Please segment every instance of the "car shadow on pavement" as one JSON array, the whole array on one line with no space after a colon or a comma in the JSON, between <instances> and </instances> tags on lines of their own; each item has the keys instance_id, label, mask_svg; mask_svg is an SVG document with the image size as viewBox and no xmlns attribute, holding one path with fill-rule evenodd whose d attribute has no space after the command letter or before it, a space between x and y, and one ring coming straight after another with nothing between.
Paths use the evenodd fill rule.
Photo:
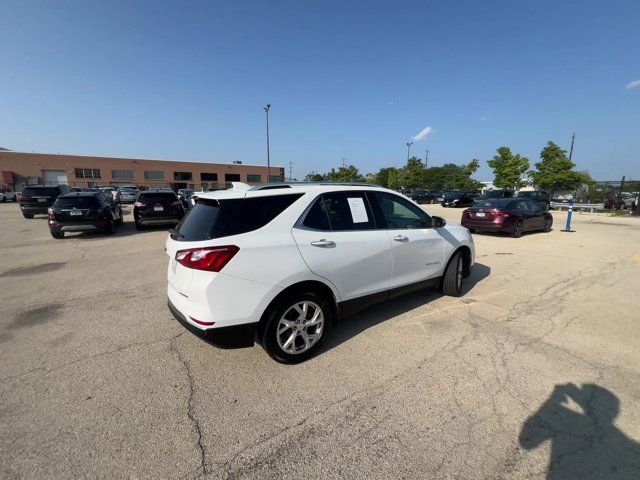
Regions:
<instances>
[{"instance_id":1,"label":"car shadow on pavement","mask_svg":"<svg viewBox=\"0 0 640 480\"><path fill-rule=\"evenodd\" d=\"M533 450L546 441L550 442L550 456L546 479L640 479L640 444L623 433L613 422L620 412L620 399L609 390L596 384L584 384L580 387L572 383L556 385L552 393L536 412L525 421L520 432L519 439L520 446L527 450Z\"/></svg>"},{"instance_id":2,"label":"car shadow on pavement","mask_svg":"<svg viewBox=\"0 0 640 480\"><path fill-rule=\"evenodd\" d=\"M385 302L368 307L352 317L344 319L335 326L330 333L326 343L320 352L322 354L360 334L364 331L385 321L403 314L444 296L437 287L422 289ZM489 266L479 263L475 263L470 276L463 281L463 296L469 293L479 283L490 275L491 270Z\"/></svg>"}]
</instances>

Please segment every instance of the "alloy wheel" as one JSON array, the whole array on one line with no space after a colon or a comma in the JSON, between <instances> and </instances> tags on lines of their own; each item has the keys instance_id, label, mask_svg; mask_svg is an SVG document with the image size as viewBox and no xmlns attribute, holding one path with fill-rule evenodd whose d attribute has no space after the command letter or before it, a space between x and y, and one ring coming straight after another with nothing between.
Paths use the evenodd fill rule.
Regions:
<instances>
[{"instance_id":1,"label":"alloy wheel","mask_svg":"<svg viewBox=\"0 0 640 480\"><path fill-rule=\"evenodd\" d=\"M279 320L276 331L276 335L278 346L285 352L289 354L299 354L307 351L323 336L324 316L322 309L316 303L305 300L294 304L287 309Z\"/></svg>"}]
</instances>

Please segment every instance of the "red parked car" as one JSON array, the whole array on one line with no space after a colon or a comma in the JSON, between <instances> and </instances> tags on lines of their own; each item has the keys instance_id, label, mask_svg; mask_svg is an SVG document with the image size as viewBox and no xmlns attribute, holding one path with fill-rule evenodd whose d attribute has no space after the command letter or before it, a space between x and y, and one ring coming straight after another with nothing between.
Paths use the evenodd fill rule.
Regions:
<instances>
[{"instance_id":1,"label":"red parked car","mask_svg":"<svg viewBox=\"0 0 640 480\"><path fill-rule=\"evenodd\" d=\"M537 202L524 198L495 198L478 201L474 206L463 211L461 224L473 233L477 230L486 230L498 232L506 232L517 238L527 231L541 231L550 232L554 220L550 213L542 210Z\"/></svg>"}]
</instances>

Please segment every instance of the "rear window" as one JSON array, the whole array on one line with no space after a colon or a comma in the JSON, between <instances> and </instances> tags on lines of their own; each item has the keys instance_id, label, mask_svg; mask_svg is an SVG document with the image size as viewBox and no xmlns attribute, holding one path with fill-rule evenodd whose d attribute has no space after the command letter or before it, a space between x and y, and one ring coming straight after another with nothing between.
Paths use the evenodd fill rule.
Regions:
<instances>
[{"instance_id":1,"label":"rear window","mask_svg":"<svg viewBox=\"0 0 640 480\"><path fill-rule=\"evenodd\" d=\"M149 203L160 203L170 201L176 201L177 199L176 195L172 192L156 192L152 193L141 193L138 198L139 201L143 201Z\"/></svg>"},{"instance_id":2,"label":"rear window","mask_svg":"<svg viewBox=\"0 0 640 480\"><path fill-rule=\"evenodd\" d=\"M245 233L256 230L263 227L279 215L303 195L301 194L290 194L253 198L220 200L200 199L178 226L177 230L180 235L174 238L180 241L200 241Z\"/></svg>"},{"instance_id":3,"label":"rear window","mask_svg":"<svg viewBox=\"0 0 640 480\"><path fill-rule=\"evenodd\" d=\"M513 201L512 199L498 198L490 198L486 199L476 200L474 206L479 207L502 208L508 208Z\"/></svg>"},{"instance_id":4,"label":"rear window","mask_svg":"<svg viewBox=\"0 0 640 480\"><path fill-rule=\"evenodd\" d=\"M37 187L39 188L31 187L26 187L22 192L23 195L28 196L36 196L40 195L47 196L54 196L58 195L58 191L56 187Z\"/></svg>"},{"instance_id":5,"label":"rear window","mask_svg":"<svg viewBox=\"0 0 640 480\"><path fill-rule=\"evenodd\" d=\"M93 208L99 205L97 198L93 196L78 196L80 197L63 198L59 198L55 201L54 206L56 208L71 208L75 207L81 209Z\"/></svg>"}]
</instances>

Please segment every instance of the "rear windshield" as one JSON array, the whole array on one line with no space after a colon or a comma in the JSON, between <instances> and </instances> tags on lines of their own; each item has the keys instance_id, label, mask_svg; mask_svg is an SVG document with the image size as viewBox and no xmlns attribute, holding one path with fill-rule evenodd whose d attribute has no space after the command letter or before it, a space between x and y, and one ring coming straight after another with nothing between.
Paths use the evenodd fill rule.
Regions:
<instances>
[{"instance_id":1,"label":"rear windshield","mask_svg":"<svg viewBox=\"0 0 640 480\"><path fill-rule=\"evenodd\" d=\"M75 207L81 209L91 208L99 205L97 198L93 196L79 196L77 197L63 198L59 198L55 201L54 206L56 208L71 208Z\"/></svg>"},{"instance_id":2,"label":"rear windshield","mask_svg":"<svg viewBox=\"0 0 640 480\"><path fill-rule=\"evenodd\" d=\"M23 195L28 196L38 195L49 196L54 196L58 194L58 191L56 187L26 187L22 192Z\"/></svg>"},{"instance_id":3,"label":"rear windshield","mask_svg":"<svg viewBox=\"0 0 640 480\"><path fill-rule=\"evenodd\" d=\"M200 241L245 233L259 229L267 224L279 215L298 199L303 194L289 194L254 198L218 200L200 199L178 226L177 230L179 234L175 239L181 241Z\"/></svg>"},{"instance_id":4,"label":"rear windshield","mask_svg":"<svg viewBox=\"0 0 640 480\"><path fill-rule=\"evenodd\" d=\"M512 199L498 198L491 198L487 199L482 199L476 200L474 206L479 207L502 208L508 208L513 201Z\"/></svg>"},{"instance_id":5,"label":"rear windshield","mask_svg":"<svg viewBox=\"0 0 640 480\"><path fill-rule=\"evenodd\" d=\"M153 193L141 193L138 198L138 200L150 203L158 203L170 201L176 201L177 199L176 195L172 192L155 192Z\"/></svg>"}]
</instances>

